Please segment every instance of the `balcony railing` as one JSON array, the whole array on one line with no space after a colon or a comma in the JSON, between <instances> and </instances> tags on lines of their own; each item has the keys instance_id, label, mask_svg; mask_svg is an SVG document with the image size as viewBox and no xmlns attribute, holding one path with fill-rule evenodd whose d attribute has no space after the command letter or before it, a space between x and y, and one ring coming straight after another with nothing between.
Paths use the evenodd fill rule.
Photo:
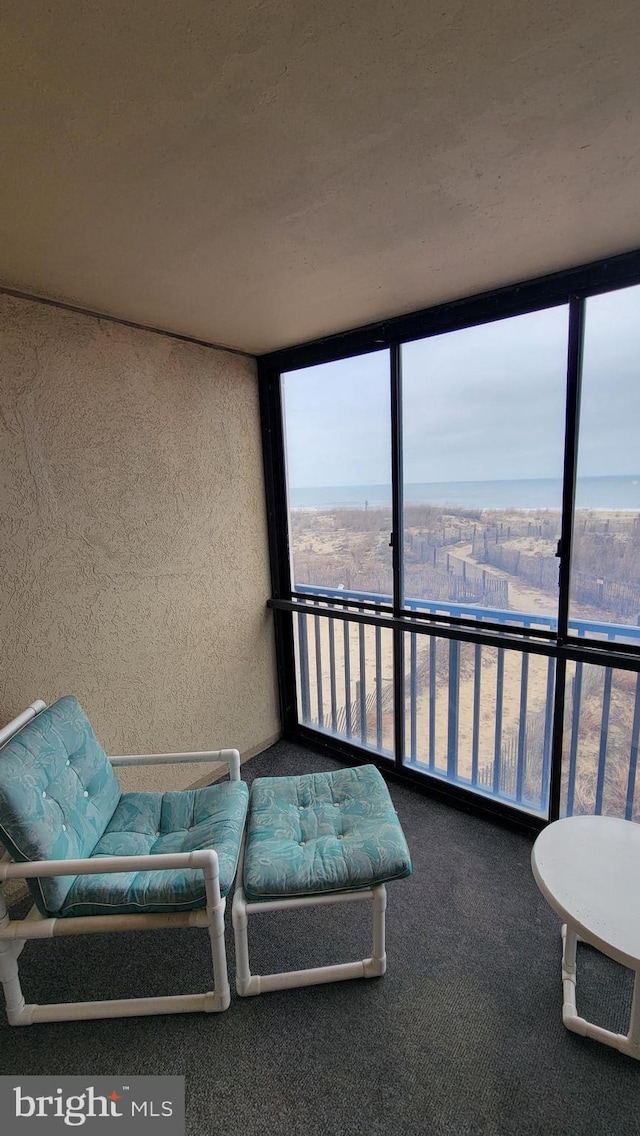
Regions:
<instances>
[{"instance_id":1,"label":"balcony railing","mask_svg":"<svg viewBox=\"0 0 640 1136\"><path fill-rule=\"evenodd\" d=\"M545 817L548 807L556 665L554 657L440 637L434 624L430 635L404 631L405 765ZM317 613L295 612L299 710L301 723L392 760L394 744L393 638L390 629L348 620L348 612L364 612L366 604L391 605L391 596L305 585L296 587L316 605ZM640 719L640 675L593 663L568 663L565 711L561 810L566 816L578 812L605 813L640 819L640 800L635 801ZM483 608L470 604L418 599L404 601L408 610L486 621L509 628L553 630L555 622L549 615ZM573 620L569 627L577 637L640 645L640 628L587 620ZM337 619L330 599L338 599L347 618Z\"/></svg>"}]
</instances>

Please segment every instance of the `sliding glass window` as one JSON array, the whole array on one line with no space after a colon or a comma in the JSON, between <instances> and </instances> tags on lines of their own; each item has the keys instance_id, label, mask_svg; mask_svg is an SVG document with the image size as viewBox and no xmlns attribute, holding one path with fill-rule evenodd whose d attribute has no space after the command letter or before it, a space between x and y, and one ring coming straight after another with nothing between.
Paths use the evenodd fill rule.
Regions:
<instances>
[{"instance_id":1,"label":"sliding glass window","mask_svg":"<svg viewBox=\"0 0 640 1136\"><path fill-rule=\"evenodd\" d=\"M286 373L282 377L293 589L309 587L334 590L362 591L389 598L392 590L391 525L391 463L389 354L387 350Z\"/></svg>"},{"instance_id":2,"label":"sliding glass window","mask_svg":"<svg viewBox=\"0 0 640 1136\"><path fill-rule=\"evenodd\" d=\"M579 424L576 502L570 594L573 631L587 638L618 640L624 636L616 624L637 628L640 623L640 448L638 442L640 419L640 286L588 298L585 307L585 326L581 402ZM640 645L640 629L626 634Z\"/></svg>"},{"instance_id":3,"label":"sliding glass window","mask_svg":"<svg viewBox=\"0 0 640 1136\"><path fill-rule=\"evenodd\" d=\"M558 564L556 553L561 530L562 481L568 326L568 308L564 306L436 336L402 347L404 551L405 606L417 609L459 613L502 622L556 626L558 605Z\"/></svg>"},{"instance_id":4,"label":"sliding glass window","mask_svg":"<svg viewBox=\"0 0 640 1136\"><path fill-rule=\"evenodd\" d=\"M342 601L341 610L346 616L363 611L361 601L390 605L393 586L391 534L391 461L389 350L286 373L282 377L291 559L293 590L303 594L314 607L314 615L302 612L293 615L298 711L302 724L391 759L394 751L393 643L390 631L331 616L320 596Z\"/></svg>"},{"instance_id":5,"label":"sliding glass window","mask_svg":"<svg viewBox=\"0 0 640 1136\"><path fill-rule=\"evenodd\" d=\"M524 303L525 284L499 300L482 298L343 337L329 362L327 342L271 356L263 372L282 411L283 445L273 464L273 516L287 516L286 540L276 540L278 593L273 600L288 684L284 704L297 706L297 725L331 737L344 757L364 750L408 778L428 777L450 796L474 794L503 812L546 818L578 812L603 812L640 820L637 766L640 731L640 468L635 441L640 414L640 284L603 292L612 279L585 271L583 276L540 289L539 303Z\"/></svg>"}]
</instances>

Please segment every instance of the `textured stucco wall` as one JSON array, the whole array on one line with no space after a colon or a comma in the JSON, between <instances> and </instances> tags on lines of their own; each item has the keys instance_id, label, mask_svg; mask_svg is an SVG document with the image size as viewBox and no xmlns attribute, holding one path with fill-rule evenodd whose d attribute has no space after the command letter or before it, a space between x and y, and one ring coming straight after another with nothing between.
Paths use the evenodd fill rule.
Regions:
<instances>
[{"instance_id":1,"label":"textured stucco wall","mask_svg":"<svg viewBox=\"0 0 640 1136\"><path fill-rule=\"evenodd\" d=\"M252 360L35 303L0 295L0 723L40 696L48 702L69 691L78 695L108 753L149 752L234 747L253 753L278 733L271 618L265 608L269 584L256 370ZM207 775L204 766L163 773L167 787L193 783ZM155 785L155 773L142 770L123 779L129 784Z\"/></svg>"}]
</instances>

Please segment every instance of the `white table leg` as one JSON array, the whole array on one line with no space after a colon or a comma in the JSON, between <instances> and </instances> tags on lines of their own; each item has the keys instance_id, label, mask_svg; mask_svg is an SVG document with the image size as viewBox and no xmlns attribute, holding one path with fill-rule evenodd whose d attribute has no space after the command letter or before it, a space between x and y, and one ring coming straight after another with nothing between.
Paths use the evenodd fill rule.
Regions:
<instances>
[{"instance_id":1,"label":"white table leg","mask_svg":"<svg viewBox=\"0 0 640 1136\"><path fill-rule=\"evenodd\" d=\"M630 1055L640 1059L640 971L636 970L635 975L634 988L630 1019L630 1025L627 1040L628 1049L626 1050Z\"/></svg>"},{"instance_id":2,"label":"white table leg","mask_svg":"<svg viewBox=\"0 0 640 1136\"><path fill-rule=\"evenodd\" d=\"M564 1025L573 1032L600 1042L640 1060L640 987L639 976L640 972L636 971L634 991L629 1031L627 1035L618 1034L591 1023L578 1015L576 999L576 949L578 941L585 941L571 928L566 923L562 928L563 952L562 964L563 996L562 1016Z\"/></svg>"},{"instance_id":3,"label":"white table leg","mask_svg":"<svg viewBox=\"0 0 640 1136\"><path fill-rule=\"evenodd\" d=\"M562 1012L564 1025L575 1031L575 1021L578 1021L576 1001L576 960L577 938L575 931L566 924L562 928L563 952L562 962L563 1002Z\"/></svg>"}]
</instances>

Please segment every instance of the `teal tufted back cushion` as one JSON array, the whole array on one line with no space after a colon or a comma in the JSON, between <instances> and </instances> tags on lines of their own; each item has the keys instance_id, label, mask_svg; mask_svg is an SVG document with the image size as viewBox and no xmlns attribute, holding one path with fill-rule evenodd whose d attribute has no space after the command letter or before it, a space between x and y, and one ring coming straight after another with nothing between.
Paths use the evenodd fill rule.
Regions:
<instances>
[{"instance_id":1,"label":"teal tufted back cushion","mask_svg":"<svg viewBox=\"0 0 640 1136\"><path fill-rule=\"evenodd\" d=\"M87 717L75 697L65 696L42 712L0 750L0 839L15 860L20 862L51 859L69 859L89 856L110 821L121 796L119 783L104 751L97 740ZM75 880L74 875L30 880L29 886L40 913L52 915L58 912Z\"/></svg>"}]
</instances>

